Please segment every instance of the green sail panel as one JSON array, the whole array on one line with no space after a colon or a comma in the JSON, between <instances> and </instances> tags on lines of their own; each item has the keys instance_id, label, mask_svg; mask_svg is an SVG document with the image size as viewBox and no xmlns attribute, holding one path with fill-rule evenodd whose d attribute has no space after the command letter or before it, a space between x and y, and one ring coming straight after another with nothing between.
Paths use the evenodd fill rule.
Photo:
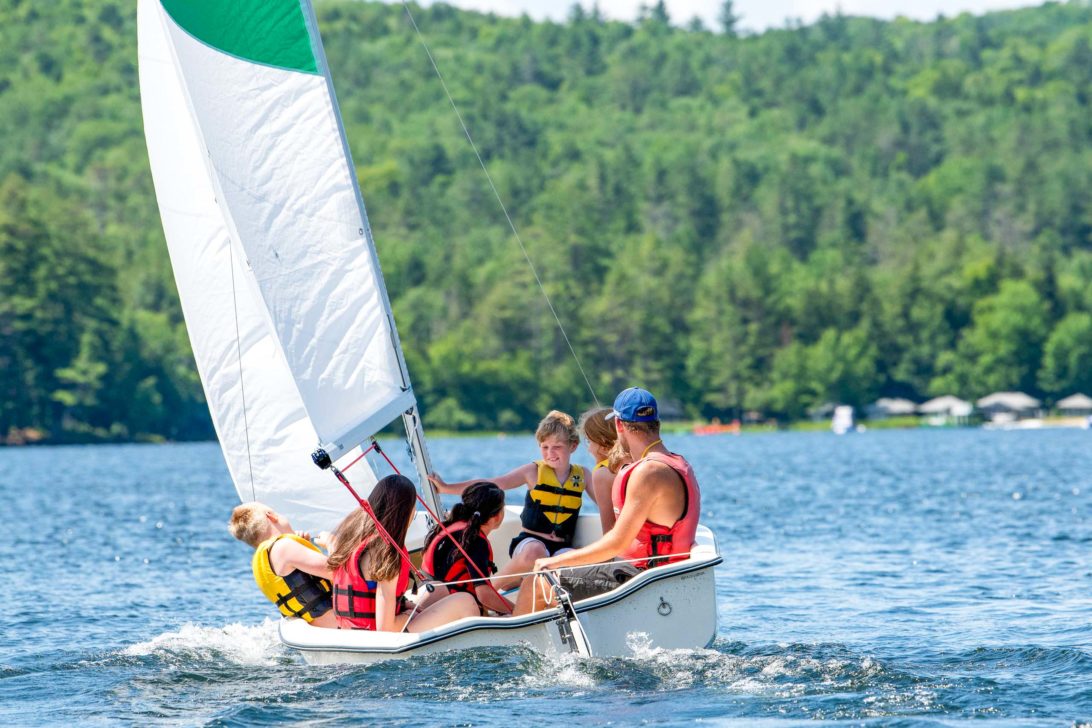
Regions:
<instances>
[{"instance_id":1,"label":"green sail panel","mask_svg":"<svg viewBox=\"0 0 1092 728\"><path fill-rule=\"evenodd\" d=\"M188 33L207 45L237 57L266 65L318 75L319 70L302 6L300 0L161 0L164 9L176 23Z\"/></svg>"}]
</instances>

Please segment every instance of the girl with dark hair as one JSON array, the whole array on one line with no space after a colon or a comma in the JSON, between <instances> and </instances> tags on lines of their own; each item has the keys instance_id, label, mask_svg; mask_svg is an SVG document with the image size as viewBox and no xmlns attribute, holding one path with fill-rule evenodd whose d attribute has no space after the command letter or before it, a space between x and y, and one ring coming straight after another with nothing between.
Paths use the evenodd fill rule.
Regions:
<instances>
[{"instance_id":1,"label":"girl with dark hair","mask_svg":"<svg viewBox=\"0 0 1092 728\"><path fill-rule=\"evenodd\" d=\"M383 631L401 631L422 632L463 617L479 614L475 600L468 594L451 594L411 613L403 598L409 582L410 565L377 527L376 523L361 507L346 517L332 534L333 547L327 563L333 572L333 601L339 627ZM367 499L386 535L404 551L406 534L415 514L415 488L412 481L401 475L391 475L379 480Z\"/></svg>"},{"instance_id":2,"label":"girl with dark hair","mask_svg":"<svg viewBox=\"0 0 1092 728\"><path fill-rule=\"evenodd\" d=\"M479 580L496 572L491 545L488 539L489 534L501 525L505 515L503 490L492 482L476 482L463 490L461 503L456 504L443 524L448 534L436 524L425 539L425 552L422 562L423 570L447 585L437 587L437 593L445 590L449 593L468 593L474 596L480 606L504 614L511 613L513 605L491 587L489 582ZM458 540L461 550L452 542L452 537Z\"/></svg>"}]
</instances>

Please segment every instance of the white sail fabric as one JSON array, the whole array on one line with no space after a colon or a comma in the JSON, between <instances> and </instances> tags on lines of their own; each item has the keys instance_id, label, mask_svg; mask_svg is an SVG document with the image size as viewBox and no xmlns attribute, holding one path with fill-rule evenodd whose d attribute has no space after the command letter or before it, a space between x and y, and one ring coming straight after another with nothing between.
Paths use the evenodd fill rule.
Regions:
<instances>
[{"instance_id":1,"label":"white sail fabric","mask_svg":"<svg viewBox=\"0 0 1092 728\"><path fill-rule=\"evenodd\" d=\"M354 228L360 217L344 179L322 183L308 177L309 190L299 186L289 172L265 167L286 164L295 174L301 165L286 161L284 149L260 163L228 147L235 142L258 154L239 139L240 125L231 123L225 81L240 82L235 58L212 60L174 25L157 0L140 0L138 25L141 94L149 156L168 247L197 365L227 464L242 501L257 499L290 516L297 528L330 528L356 504L334 477L316 468L308 457L320 439L313 422L321 421L327 432L360 423L404 396L377 288L363 291L371 260ZM178 59L203 69L192 82L210 84L198 97L219 96L223 113L212 120L194 114ZM286 197L316 194L332 199L314 203L299 225L291 221L301 203L282 200ZM364 460L349 473L363 496L375 479ZM360 360L340 348L342 343L358 344L363 330L371 343ZM308 89L292 86L286 92L322 100L324 85L312 83ZM306 125L309 133L327 132L329 111L311 113L320 121ZM320 273L343 265L358 276L339 282ZM222 196L245 210L229 220L218 188L231 191ZM325 171L310 175L336 180L338 165L324 159ZM254 94L284 90L275 79L265 79ZM357 249L353 255L328 253L331 242ZM274 332L284 334L295 358L287 359ZM298 140L298 135L275 126L270 133ZM232 227L246 231L242 241L233 240ZM244 183L252 175L264 176L256 187ZM313 398L316 419L300 394ZM292 184L279 197L269 188ZM231 141L218 140L221 122ZM261 169L243 170L240 165L252 162ZM206 143L216 150L210 166ZM245 250L253 265L248 269L241 253ZM365 391L370 380L378 382L375 391ZM235 109L240 118L257 112ZM210 174L210 167L218 172L219 185ZM249 134L266 134L253 126Z\"/></svg>"},{"instance_id":2,"label":"white sail fabric","mask_svg":"<svg viewBox=\"0 0 1092 728\"><path fill-rule=\"evenodd\" d=\"M161 12L193 122L203 144L214 191L233 240L245 256L248 279L256 288L318 438L335 457L371 435L416 404L402 371L385 293L325 69L319 75L277 68L234 57L194 38ZM312 45L320 47L314 27L310 28Z\"/></svg>"}]
</instances>

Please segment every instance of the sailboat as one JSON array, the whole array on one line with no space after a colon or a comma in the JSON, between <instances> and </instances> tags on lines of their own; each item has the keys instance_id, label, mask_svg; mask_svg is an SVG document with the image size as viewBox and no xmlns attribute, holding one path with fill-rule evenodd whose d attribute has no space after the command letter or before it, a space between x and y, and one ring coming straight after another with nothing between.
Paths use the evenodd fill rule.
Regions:
<instances>
[{"instance_id":1,"label":"sailboat","mask_svg":"<svg viewBox=\"0 0 1092 728\"><path fill-rule=\"evenodd\" d=\"M139 77L146 138L156 194L180 299L201 381L228 470L241 500L262 500L308 531L327 530L358 504L345 487L311 461L314 452L336 465L354 461L353 488L364 496L377 480L376 467L365 457L377 432L401 419L425 506L441 513L441 502L425 475L432 470L418 408L391 309L311 3L307 0L138 0ZM637 641L663 648L701 648L713 640L717 623L713 569L721 560L712 532L702 525L688 559L645 571L612 592L574 603L568 615L550 610L521 617L472 617L420 634L322 629L296 619L281 620L279 637L311 663L368 662L454 649L525 644L547 653L575 651L572 627L587 635L581 654L626 655ZM493 536L494 550L501 557L519 525L515 508ZM580 515L575 544L589 543L602 535L597 514ZM406 545L419 552L429 521L424 510L416 517Z\"/></svg>"}]
</instances>

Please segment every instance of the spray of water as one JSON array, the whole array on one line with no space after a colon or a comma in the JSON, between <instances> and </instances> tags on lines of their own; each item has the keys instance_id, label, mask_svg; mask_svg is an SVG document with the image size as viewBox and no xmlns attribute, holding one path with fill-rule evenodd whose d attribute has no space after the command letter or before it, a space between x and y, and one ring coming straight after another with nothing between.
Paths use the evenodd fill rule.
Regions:
<instances>
[{"instance_id":1,"label":"spray of water","mask_svg":"<svg viewBox=\"0 0 1092 728\"><path fill-rule=\"evenodd\" d=\"M268 619L258 625L245 625L236 623L215 627L186 624L175 631L164 633L146 641L134 644L122 650L121 655L132 657L153 656L169 660L217 661L246 666L271 666L277 664L286 653L277 636L277 622Z\"/></svg>"}]
</instances>

